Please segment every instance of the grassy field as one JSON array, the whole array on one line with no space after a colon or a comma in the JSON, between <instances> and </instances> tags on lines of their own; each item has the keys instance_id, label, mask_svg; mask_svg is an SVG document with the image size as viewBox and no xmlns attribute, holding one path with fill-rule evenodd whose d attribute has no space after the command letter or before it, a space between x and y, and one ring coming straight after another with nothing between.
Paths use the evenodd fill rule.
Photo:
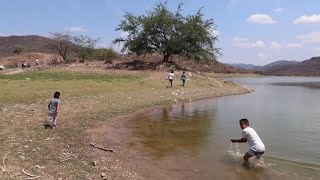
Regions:
<instances>
[{"instance_id":1,"label":"grassy field","mask_svg":"<svg viewBox=\"0 0 320 180\"><path fill-rule=\"evenodd\" d=\"M168 88L167 76L167 72L145 71L107 71L103 69L54 68L41 71L29 71L10 75L0 74L0 156L2 160L0 179L24 179L32 177L25 174L26 172L39 177L41 179L101 179L100 174L104 172L109 179L144 179L128 169L123 169L117 165L118 159L117 154L100 151L89 146L90 143L98 143L103 146L108 146L103 136L107 129L96 131L100 127L117 120L117 117L129 114L142 109L174 103L197 100L205 98L235 94L248 93L247 89L233 83L216 78L212 74L202 75L195 74L187 80L186 87L181 87L181 80L174 80L174 88ZM48 128L47 104L55 91L60 91L62 104L59 116L57 129ZM94 160L100 162L95 166L91 165ZM180 77L181 71L176 75Z\"/></svg>"}]
</instances>

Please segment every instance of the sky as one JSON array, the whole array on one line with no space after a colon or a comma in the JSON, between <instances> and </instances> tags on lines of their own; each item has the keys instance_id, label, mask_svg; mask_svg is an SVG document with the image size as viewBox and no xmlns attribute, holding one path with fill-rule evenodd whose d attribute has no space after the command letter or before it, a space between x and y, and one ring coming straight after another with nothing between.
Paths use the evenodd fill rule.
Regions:
<instances>
[{"instance_id":1,"label":"sky","mask_svg":"<svg viewBox=\"0 0 320 180\"><path fill-rule=\"evenodd\" d=\"M223 55L219 57L219 61L225 63L242 63L258 65L263 65L280 60L293 60L302 61L314 56L320 56L320 0L308 0L304 1L298 0L184 0L186 1L167 0L168 8L174 12L181 1L183 4L183 14L187 15L195 14L201 7L206 19L213 19L216 25L216 29L213 34L218 35L219 40L214 46L220 48ZM136 15L142 15L148 10L152 9L157 3L165 1L156 0L49 0L1 0L0 13L0 36L21 35L34 35L49 36L50 32L70 32L70 33L87 35L94 38L102 38L98 46L111 47L119 51L120 47L111 44L112 40L125 34L125 32L115 31L126 12L131 12Z\"/></svg>"}]
</instances>

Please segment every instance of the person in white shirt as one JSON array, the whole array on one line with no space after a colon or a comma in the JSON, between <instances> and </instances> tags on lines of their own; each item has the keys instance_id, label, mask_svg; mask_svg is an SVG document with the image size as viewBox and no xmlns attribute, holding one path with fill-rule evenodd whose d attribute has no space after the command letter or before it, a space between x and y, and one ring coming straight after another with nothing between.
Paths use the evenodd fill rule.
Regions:
<instances>
[{"instance_id":1,"label":"person in white shirt","mask_svg":"<svg viewBox=\"0 0 320 180\"><path fill-rule=\"evenodd\" d=\"M174 76L174 71L172 70L170 71L172 72L168 74L168 79L171 85L172 88L172 83Z\"/></svg>"},{"instance_id":2,"label":"person in white shirt","mask_svg":"<svg viewBox=\"0 0 320 180\"><path fill-rule=\"evenodd\" d=\"M249 121L246 119L241 119L240 121L239 119L240 126L242 130L242 138L240 139L231 139L231 142L234 143L241 143L248 142L250 148L246 154L244 155L243 160L245 161L246 165L249 165L249 158L256 156L258 159L264 154L265 150L265 146L260 138L256 132L253 128L249 127Z\"/></svg>"}]
</instances>

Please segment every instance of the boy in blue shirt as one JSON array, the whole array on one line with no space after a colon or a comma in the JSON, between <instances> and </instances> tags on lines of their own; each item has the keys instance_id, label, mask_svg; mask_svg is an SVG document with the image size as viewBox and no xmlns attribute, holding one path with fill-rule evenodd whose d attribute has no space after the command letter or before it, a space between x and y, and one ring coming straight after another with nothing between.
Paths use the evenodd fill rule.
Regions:
<instances>
[{"instance_id":1,"label":"boy in blue shirt","mask_svg":"<svg viewBox=\"0 0 320 180\"><path fill-rule=\"evenodd\" d=\"M183 71L181 78L182 81L182 85L183 87L187 78L186 73L185 75L185 71Z\"/></svg>"},{"instance_id":2,"label":"boy in blue shirt","mask_svg":"<svg viewBox=\"0 0 320 180\"><path fill-rule=\"evenodd\" d=\"M56 128L57 118L58 113L60 110L60 106L61 102L59 98L60 98L60 92L55 92L54 94L54 98L52 98L48 105L49 115L52 119L52 123L51 127L54 128Z\"/></svg>"}]
</instances>

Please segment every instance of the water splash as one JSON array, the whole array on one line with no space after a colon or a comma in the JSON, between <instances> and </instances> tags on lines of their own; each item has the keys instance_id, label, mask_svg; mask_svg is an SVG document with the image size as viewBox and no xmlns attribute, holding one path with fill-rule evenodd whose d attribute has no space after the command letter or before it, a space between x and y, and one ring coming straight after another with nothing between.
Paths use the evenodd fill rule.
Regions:
<instances>
[{"instance_id":1,"label":"water splash","mask_svg":"<svg viewBox=\"0 0 320 180\"><path fill-rule=\"evenodd\" d=\"M234 143L230 143L228 151L228 154L232 161L234 162L241 163L243 162L243 158L244 154L240 152L239 144ZM262 157L258 159L257 157L251 157L249 160L250 166L254 168L267 168L268 166L265 162L263 158Z\"/></svg>"},{"instance_id":2,"label":"water splash","mask_svg":"<svg viewBox=\"0 0 320 180\"><path fill-rule=\"evenodd\" d=\"M258 159L257 157L251 157L250 159L249 157L249 162L251 167L256 168L268 168L268 165L267 165L262 157Z\"/></svg>"},{"instance_id":3,"label":"water splash","mask_svg":"<svg viewBox=\"0 0 320 180\"><path fill-rule=\"evenodd\" d=\"M235 161L241 160L243 155L245 154L241 154L239 147L239 145L237 144L231 143L229 146L228 154L231 159Z\"/></svg>"}]
</instances>

